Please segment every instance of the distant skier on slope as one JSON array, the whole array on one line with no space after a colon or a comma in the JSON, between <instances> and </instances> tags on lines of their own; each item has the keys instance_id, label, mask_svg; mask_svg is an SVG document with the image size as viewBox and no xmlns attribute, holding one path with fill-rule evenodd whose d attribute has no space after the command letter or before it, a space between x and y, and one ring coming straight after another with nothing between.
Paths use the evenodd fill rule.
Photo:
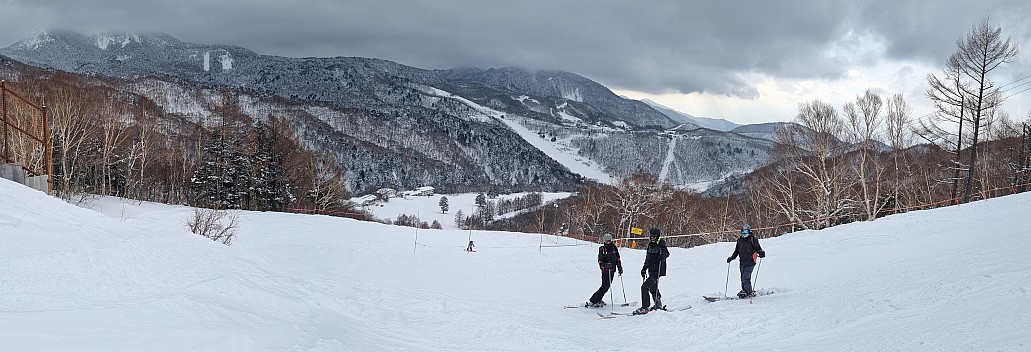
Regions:
<instances>
[{"instance_id":1,"label":"distant skier on slope","mask_svg":"<svg viewBox=\"0 0 1031 352\"><path fill-rule=\"evenodd\" d=\"M756 237L751 235L750 226L746 224L741 227L741 233L739 238L736 242L735 250L727 260L728 264L740 255L740 259L739 264L741 276L741 284L742 290L736 295L740 298L750 297L756 295L751 285L751 275L756 264L756 257L761 258L765 258L765 252L761 247Z\"/></svg>"},{"instance_id":2,"label":"distant skier on slope","mask_svg":"<svg viewBox=\"0 0 1031 352\"><path fill-rule=\"evenodd\" d=\"M646 314L651 310L662 309L661 296L658 286L658 281L661 276L665 276L666 270L666 259L670 254L663 239L660 239L661 233L660 228L651 228L649 232L650 240L648 244L646 258L641 273L644 282L641 287L642 297L642 307L634 311L634 314ZM650 298L654 297L655 305L649 308Z\"/></svg>"},{"instance_id":3,"label":"distant skier on slope","mask_svg":"<svg viewBox=\"0 0 1031 352\"><path fill-rule=\"evenodd\" d=\"M618 249L612 242L613 236L609 233L603 234L603 244L599 248L597 260L602 274L602 282L600 287L591 297L585 306L590 307L601 307L607 304L602 300L604 295L609 289L616 272L622 275L623 270Z\"/></svg>"}]
</instances>

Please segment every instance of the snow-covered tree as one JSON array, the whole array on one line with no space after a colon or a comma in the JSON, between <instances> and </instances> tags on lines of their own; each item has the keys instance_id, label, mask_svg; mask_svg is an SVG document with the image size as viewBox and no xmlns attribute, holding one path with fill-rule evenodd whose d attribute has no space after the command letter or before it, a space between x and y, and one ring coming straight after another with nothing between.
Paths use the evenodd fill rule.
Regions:
<instances>
[{"instance_id":1,"label":"snow-covered tree","mask_svg":"<svg viewBox=\"0 0 1031 352\"><path fill-rule=\"evenodd\" d=\"M251 191L253 199L251 209L281 211L288 204L293 202L295 198L290 190L291 186L287 178L287 173L283 166L284 151L278 148L278 139L283 138L265 122L258 122L255 127L255 153L252 157L252 165L254 166Z\"/></svg>"},{"instance_id":2,"label":"snow-covered tree","mask_svg":"<svg viewBox=\"0 0 1031 352\"><path fill-rule=\"evenodd\" d=\"M234 139L230 140L220 135L214 137L203 148L204 153L203 162L191 179L191 189L195 204L216 209L238 209L248 195L252 180L249 178L250 158L246 155L236 150L231 146L239 145L239 141Z\"/></svg>"},{"instance_id":3,"label":"snow-covered tree","mask_svg":"<svg viewBox=\"0 0 1031 352\"><path fill-rule=\"evenodd\" d=\"M442 214L447 212L449 208L448 198L446 196L442 196L440 199L438 204L442 212Z\"/></svg>"},{"instance_id":4,"label":"snow-covered tree","mask_svg":"<svg viewBox=\"0 0 1031 352\"><path fill-rule=\"evenodd\" d=\"M460 228L465 228L465 216L462 210L458 210L455 215L455 225L459 227Z\"/></svg>"}]
</instances>

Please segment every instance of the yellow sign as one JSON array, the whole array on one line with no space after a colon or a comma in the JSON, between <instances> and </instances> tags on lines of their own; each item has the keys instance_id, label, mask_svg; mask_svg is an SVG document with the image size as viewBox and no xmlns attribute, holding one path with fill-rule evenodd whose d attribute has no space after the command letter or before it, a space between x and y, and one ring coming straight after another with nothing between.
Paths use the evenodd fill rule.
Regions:
<instances>
[{"instance_id":1,"label":"yellow sign","mask_svg":"<svg viewBox=\"0 0 1031 352\"><path fill-rule=\"evenodd\" d=\"M640 235L644 232L643 231L641 228L631 228L631 231L629 231L633 234Z\"/></svg>"}]
</instances>

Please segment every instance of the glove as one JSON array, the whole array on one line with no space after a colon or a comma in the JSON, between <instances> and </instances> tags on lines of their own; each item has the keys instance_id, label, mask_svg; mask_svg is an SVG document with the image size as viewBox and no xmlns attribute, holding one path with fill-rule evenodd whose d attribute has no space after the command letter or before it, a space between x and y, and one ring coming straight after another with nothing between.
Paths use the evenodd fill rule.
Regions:
<instances>
[{"instance_id":1,"label":"glove","mask_svg":"<svg viewBox=\"0 0 1031 352\"><path fill-rule=\"evenodd\" d=\"M733 261L734 257L732 256L727 258L727 263L731 263Z\"/></svg>"},{"instance_id":2,"label":"glove","mask_svg":"<svg viewBox=\"0 0 1031 352\"><path fill-rule=\"evenodd\" d=\"M622 275L623 271L623 269L622 268L618 268L618 272L620 276Z\"/></svg>"},{"instance_id":3,"label":"glove","mask_svg":"<svg viewBox=\"0 0 1031 352\"><path fill-rule=\"evenodd\" d=\"M646 268L642 268L641 273L642 278L644 278L646 275L647 268L646 270Z\"/></svg>"},{"instance_id":4,"label":"glove","mask_svg":"<svg viewBox=\"0 0 1031 352\"><path fill-rule=\"evenodd\" d=\"M758 257L760 258L764 258L765 256L765 252L761 250L759 251L758 252Z\"/></svg>"}]
</instances>

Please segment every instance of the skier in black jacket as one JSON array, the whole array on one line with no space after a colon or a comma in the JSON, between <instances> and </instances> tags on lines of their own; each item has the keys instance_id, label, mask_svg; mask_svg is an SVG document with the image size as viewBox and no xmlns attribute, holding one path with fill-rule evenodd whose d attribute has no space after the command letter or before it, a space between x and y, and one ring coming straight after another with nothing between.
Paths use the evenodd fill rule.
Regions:
<instances>
[{"instance_id":1,"label":"skier in black jacket","mask_svg":"<svg viewBox=\"0 0 1031 352\"><path fill-rule=\"evenodd\" d=\"M602 300L605 293L609 290L611 282L617 271L622 276L623 270L618 249L612 242L612 235L606 232L603 236L604 244L599 247L598 258L598 262L602 275L602 282L601 286L591 297L589 301L584 305L590 307L601 307L607 304Z\"/></svg>"},{"instance_id":2,"label":"skier in black jacket","mask_svg":"<svg viewBox=\"0 0 1031 352\"><path fill-rule=\"evenodd\" d=\"M666 266L666 259L670 254L663 239L660 239L661 232L659 228L651 228L649 232L650 240L647 249L646 259L642 268L641 273L644 282L641 287L642 297L642 307L636 310L633 314L646 314L649 310L664 309L661 300L661 296L658 286L658 281L661 276L665 276ZM649 308L650 301L650 297L654 297L655 305Z\"/></svg>"},{"instance_id":3,"label":"skier in black jacket","mask_svg":"<svg viewBox=\"0 0 1031 352\"><path fill-rule=\"evenodd\" d=\"M740 256L739 264L741 276L741 284L742 290L738 294L739 298L754 296L755 293L751 285L751 275L756 264L756 257L765 258L765 252L761 247L756 237L751 235L750 226L746 224L742 226L741 233L739 238L736 243L735 250L727 260L727 264L731 262L737 257Z\"/></svg>"}]
</instances>

